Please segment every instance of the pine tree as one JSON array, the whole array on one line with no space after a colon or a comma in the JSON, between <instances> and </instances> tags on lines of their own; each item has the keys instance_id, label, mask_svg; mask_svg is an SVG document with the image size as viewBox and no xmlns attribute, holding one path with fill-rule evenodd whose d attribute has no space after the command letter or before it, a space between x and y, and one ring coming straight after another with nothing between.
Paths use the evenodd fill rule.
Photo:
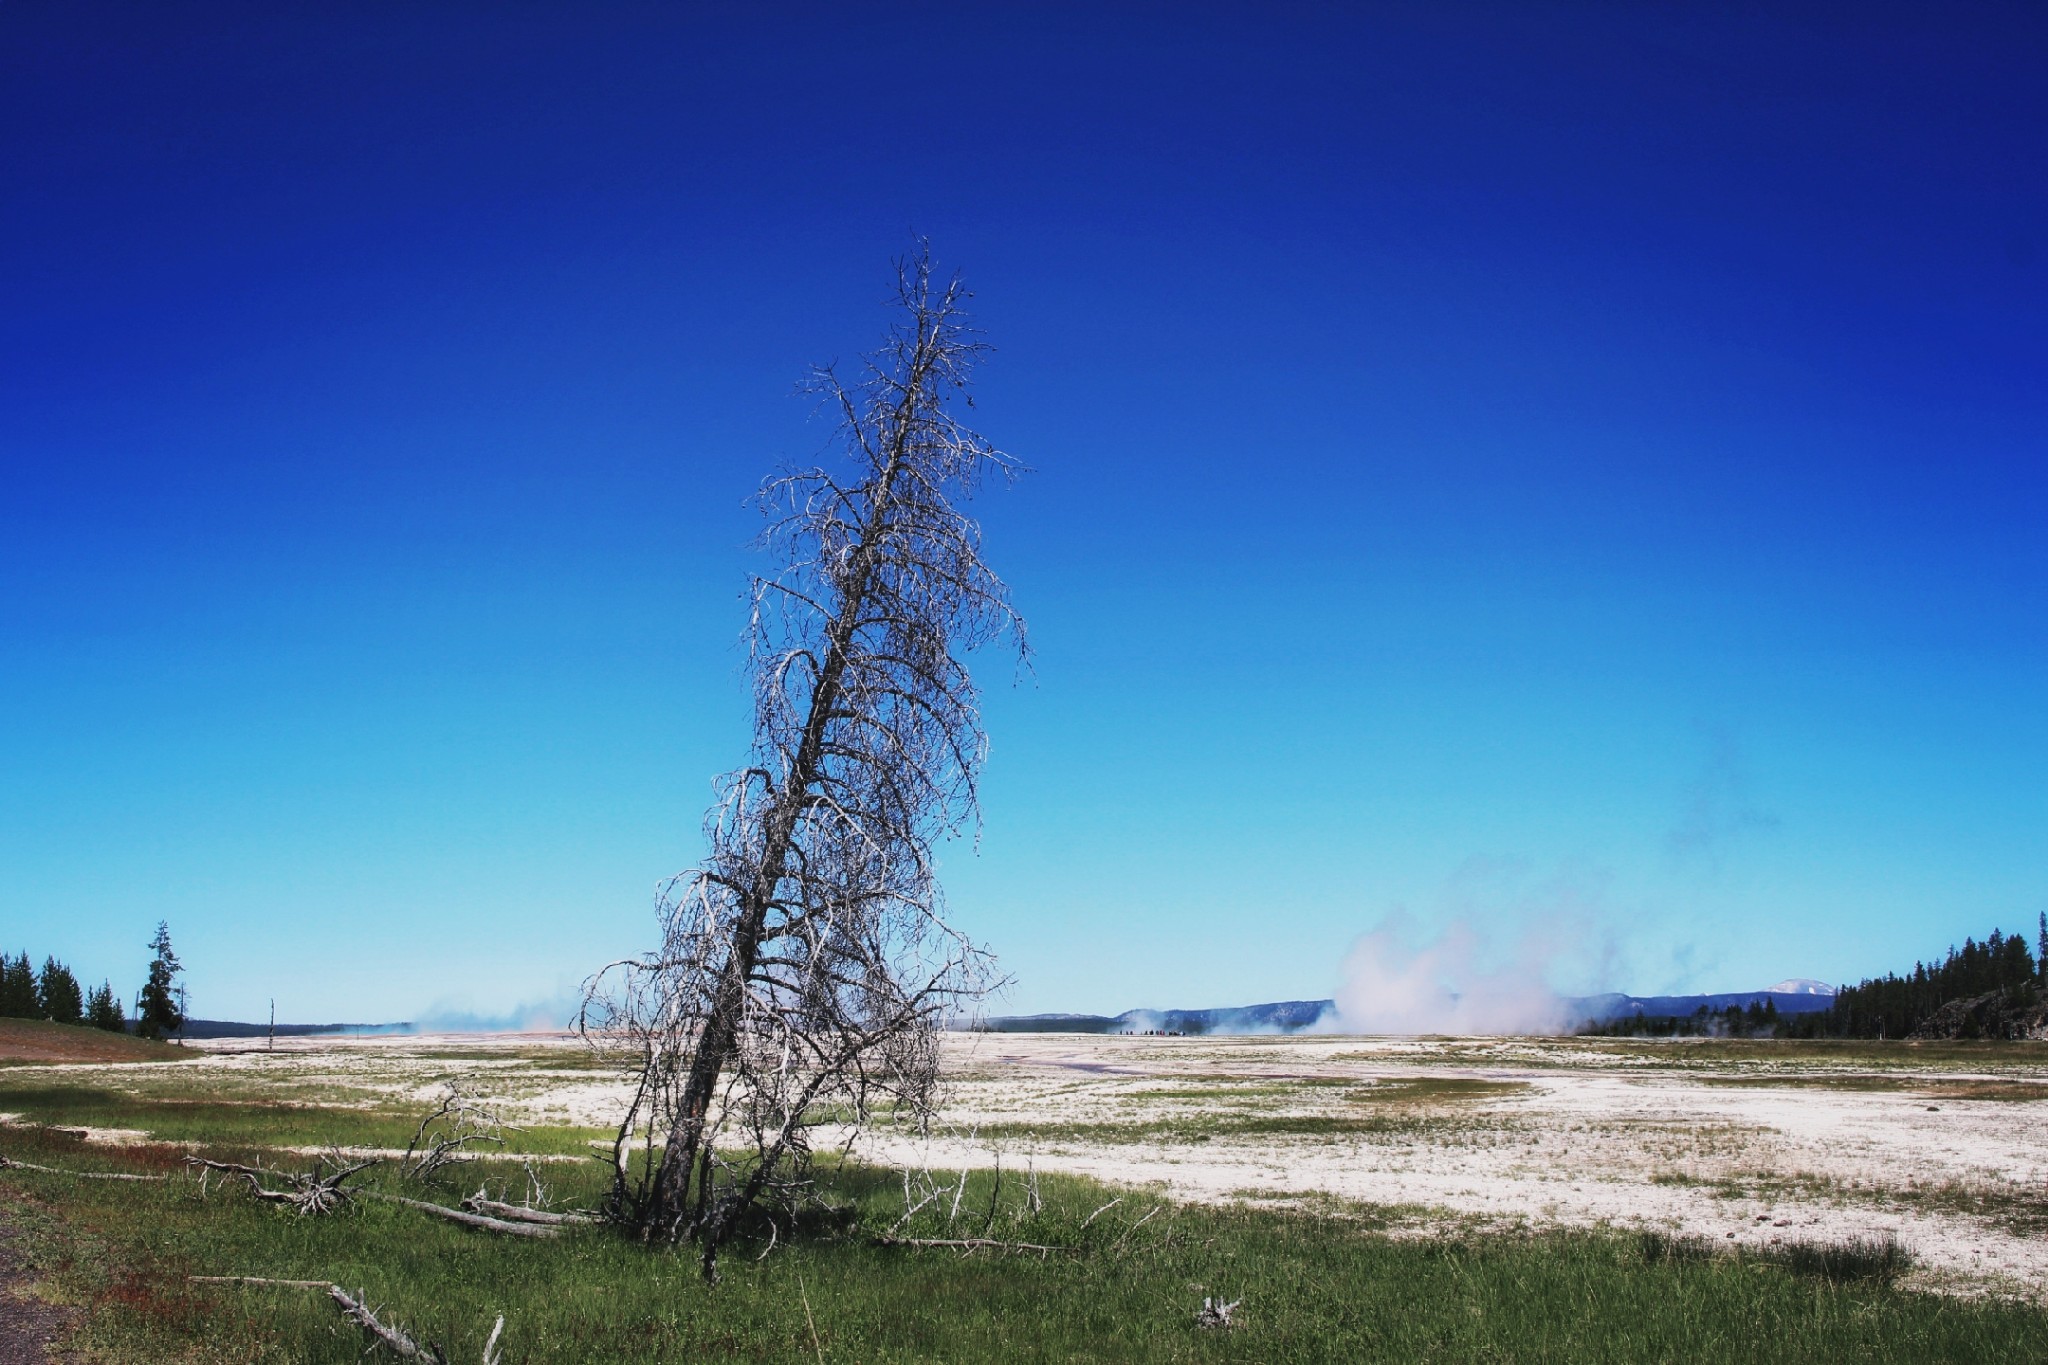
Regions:
<instances>
[{"instance_id":1,"label":"pine tree","mask_svg":"<svg viewBox=\"0 0 2048 1365\"><path fill-rule=\"evenodd\" d=\"M109 983L105 982L91 993L86 1006L86 1022L93 1027L112 1032L126 1032L128 1026L120 1000L113 993Z\"/></svg>"},{"instance_id":2,"label":"pine tree","mask_svg":"<svg viewBox=\"0 0 2048 1365\"><path fill-rule=\"evenodd\" d=\"M2036 969L2043 985L2048 987L2048 911L2043 911L2040 916L2039 926L2038 949L2036 956Z\"/></svg>"},{"instance_id":3,"label":"pine tree","mask_svg":"<svg viewBox=\"0 0 2048 1365\"><path fill-rule=\"evenodd\" d=\"M38 980L38 991L43 1016L55 1022L66 1024L76 1024L82 1021L84 1007L80 986L70 968L47 956Z\"/></svg>"},{"instance_id":4,"label":"pine tree","mask_svg":"<svg viewBox=\"0 0 2048 1365\"><path fill-rule=\"evenodd\" d=\"M35 976L27 954L23 952L16 958L0 958L0 1017L23 1018L32 1019L41 1017L42 1012L37 997Z\"/></svg>"},{"instance_id":5,"label":"pine tree","mask_svg":"<svg viewBox=\"0 0 2048 1365\"><path fill-rule=\"evenodd\" d=\"M177 1032L183 1027L184 1019L179 1002L175 979L182 967L173 951L166 921L161 921L150 946L154 954L147 980L137 996L137 1033L143 1037L159 1039Z\"/></svg>"}]
</instances>

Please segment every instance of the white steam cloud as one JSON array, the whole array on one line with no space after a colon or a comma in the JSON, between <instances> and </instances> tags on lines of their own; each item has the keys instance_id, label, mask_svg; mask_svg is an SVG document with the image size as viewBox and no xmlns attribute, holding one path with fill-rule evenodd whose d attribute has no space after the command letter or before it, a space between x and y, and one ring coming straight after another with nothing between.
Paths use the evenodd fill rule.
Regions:
<instances>
[{"instance_id":1,"label":"white steam cloud","mask_svg":"<svg viewBox=\"0 0 2048 1365\"><path fill-rule=\"evenodd\" d=\"M1432 942L1413 943L1408 919L1398 915L1359 938L1345 959L1342 984L1335 994L1335 1027L1343 1032L1374 1034L1518 1035L1559 1033L1571 1024L1569 1007L1545 980L1556 951L1535 934L1522 936L1506 960L1488 957L1481 936L1468 919L1453 920Z\"/></svg>"}]
</instances>

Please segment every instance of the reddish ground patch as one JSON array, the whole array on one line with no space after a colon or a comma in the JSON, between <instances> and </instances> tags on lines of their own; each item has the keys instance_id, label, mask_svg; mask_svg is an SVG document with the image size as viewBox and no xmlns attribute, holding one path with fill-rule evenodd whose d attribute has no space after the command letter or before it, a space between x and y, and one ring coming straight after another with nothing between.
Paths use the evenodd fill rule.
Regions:
<instances>
[{"instance_id":1,"label":"reddish ground patch","mask_svg":"<svg viewBox=\"0 0 2048 1365\"><path fill-rule=\"evenodd\" d=\"M197 1055L181 1047L87 1027L21 1019L0 1019L0 1063L108 1063L181 1060Z\"/></svg>"},{"instance_id":2,"label":"reddish ground patch","mask_svg":"<svg viewBox=\"0 0 2048 1365\"><path fill-rule=\"evenodd\" d=\"M71 1312L32 1298L26 1291L30 1277L21 1257L15 1232L9 1221L5 1190L0 1192L0 1365L49 1365L73 1358L57 1346L70 1325Z\"/></svg>"}]
</instances>

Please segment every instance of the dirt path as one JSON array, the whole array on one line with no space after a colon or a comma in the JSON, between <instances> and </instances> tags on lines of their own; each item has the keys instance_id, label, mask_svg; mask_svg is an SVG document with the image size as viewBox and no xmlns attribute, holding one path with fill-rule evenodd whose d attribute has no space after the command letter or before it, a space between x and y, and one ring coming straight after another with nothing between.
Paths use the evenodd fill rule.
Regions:
<instances>
[{"instance_id":1,"label":"dirt path","mask_svg":"<svg viewBox=\"0 0 2048 1365\"><path fill-rule=\"evenodd\" d=\"M70 1323L71 1312L33 1298L27 1290L32 1278L24 1265L19 1235L9 1216L10 1210L4 1191L0 1191L0 1365L51 1365L76 1358L54 1346Z\"/></svg>"}]
</instances>

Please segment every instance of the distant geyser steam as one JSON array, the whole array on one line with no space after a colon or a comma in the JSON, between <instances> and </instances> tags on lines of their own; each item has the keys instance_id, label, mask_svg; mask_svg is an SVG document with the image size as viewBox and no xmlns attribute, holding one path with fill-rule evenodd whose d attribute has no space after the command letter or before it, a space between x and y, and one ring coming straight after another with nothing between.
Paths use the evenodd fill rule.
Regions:
<instances>
[{"instance_id":1,"label":"distant geyser steam","mask_svg":"<svg viewBox=\"0 0 2048 1365\"><path fill-rule=\"evenodd\" d=\"M1402 933L1405 923L1388 923L1360 937L1345 959L1342 984L1334 995L1339 1027L1345 1032L1376 1034L1518 1035L1559 1033L1568 1025L1568 1007L1543 979L1547 956L1533 940L1523 940L1509 961L1489 966L1480 936L1468 922L1449 924L1433 942L1414 944Z\"/></svg>"}]
</instances>

